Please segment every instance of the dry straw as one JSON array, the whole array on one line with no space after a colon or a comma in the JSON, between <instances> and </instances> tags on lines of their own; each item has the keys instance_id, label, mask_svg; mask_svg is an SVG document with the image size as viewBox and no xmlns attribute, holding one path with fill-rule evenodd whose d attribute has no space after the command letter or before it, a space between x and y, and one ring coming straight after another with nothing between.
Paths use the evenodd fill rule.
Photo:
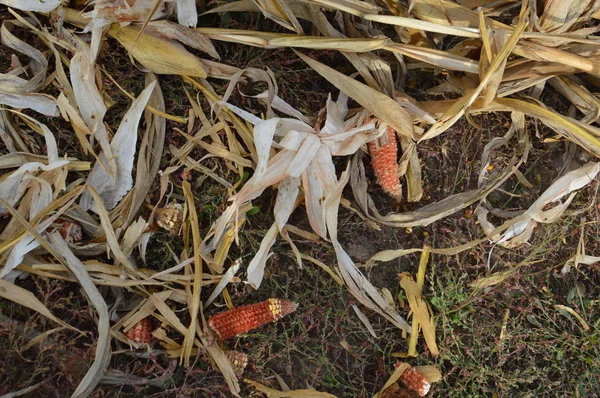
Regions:
<instances>
[{"instance_id":1,"label":"dry straw","mask_svg":"<svg viewBox=\"0 0 600 398\"><path fill-rule=\"evenodd\" d=\"M513 176L528 187L523 170L533 139L525 118L541 121L557 134L551 140L568 142L600 158L599 102L590 87L599 85L600 43L588 21L599 18L600 1L524 1L511 10L512 23L498 21L506 2L486 2L486 8L476 8L482 1L412 0L409 8L385 0L385 6L354 0L259 0L233 2L207 10L197 10L196 1L136 1L134 7L109 0L95 1L85 13L66 7L58 0L0 0L8 10L0 28L3 50L19 55L11 58L10 71L0 73L0 138L6 151L0 154L0 213L8 219L0 234L0 295L76 332L27 290L13 283L29 274L78 283L98 315L94 362L72 396L88 396L106 374L113 339L128 343L127 333L134 341L147 342L149 316L162 325L152 334L167 354L189 366L192 356L206 352L235 396L240 396L239 378L243 357L222 351L209 327L224 339L278 318L296 309L289 301L274 299L211 317L207 322L203 311L221 297L231 306L228 286L242 278L235 275L241 268L250 287L260 288L273 246L280 235L291 247L298 265L308 260L345 287L367 312L354 307L371 336L376 336L371 317L378 314L398 329L398 337L411 332L411 328L388 291L377 288L354 262L338 239L338 212L341 204L374 228L426 226L472 205L485 234L454 248L405 248L377 253L368 262L370 266L415 252L423 252L416 282L408 274L401 279L412 314L412 332L407 355L417 355L421 333L431 353L438 352L435 332L435 319L423 290L428 254L452 255L489 241L511 248L529 243L538 224L556 222L572 204L578 191L593 182L600 170L600 163L591 162L566 171L549 186L541 187L541 196L519 216L497 227L488 220L488 214L500 214L486 198ZM486 146L476 187L413 210L381 214L372 197L364 158L370 152L372 168L383 189L399 201L405 183L406 201L417 202L423 197L422 148L447 134L460 119L488 112L510 112L512 121L504 136ZM319 119L287 104L272 70L229 66L212 42L230 42L264 49L287 48L340 92L329 97ZM244 267L229 258L248 225L247 214L255 199L277 189L273 209L262 209L275 219ZM288 33L197 27L199 13L260 12ZM120 43L144 77L139 93L127 93L118 77L100 65L106 36ZM177 253L170 249L176 265L160 272L144 268L155 215L158 224L185 242ZM435 75L439 85L429 91L451 94L446 99L416 101L403 91L410 70ZM208 227L197 211L203 206L198 193L210 181L227 191L227 203ZM161 75L179 76L188 112L167 114ZM254 80L268 89L253 100L265 102L265 110L245 109L233 101L237 83ZM337 259L329 265L302 252L296 237L331 246ZM315 59L321 51L339 51L357 73L349 75ZM548 85L571 104L573 112L562 114L539 101ZM439 380L433 369L408 370L408 364L399 365L382 392L403 377L425 375L430 383ZM248 386L276 398L277 396L332 396L311 389L282 392L246 379ZM114 103L106 86L113 85L131 100L127 110L113 121L109 109ZM133 307L110 309L98 286L109 286L133 302ZM598 260L580 247L563 271ZM556 311L574 318L584 331L590 325L574 308L558 306ZM308 227L305 231L289 223L293 211L304 210ZM501 283L507 276L497 272L472 285L476 288ZM492 174L488 168L499 148L510 154ZM167 143L167 120L185 143ZM228 87L222 97L211 87L216 80L228 80ZM69 134L43 122L56 117ZM68 151L61 145L65 136L77 151ZM47 15L52 29L40 23ZM353 198L343 197L349 184ZM310 35L299 21L310 23ZM348 109L349 98L359 107ZM152 203L150 216L142 211ZM187 178L176 180L183 169ZM35 36L35 46L25 42Z\"/></svg>"}]
</instances>

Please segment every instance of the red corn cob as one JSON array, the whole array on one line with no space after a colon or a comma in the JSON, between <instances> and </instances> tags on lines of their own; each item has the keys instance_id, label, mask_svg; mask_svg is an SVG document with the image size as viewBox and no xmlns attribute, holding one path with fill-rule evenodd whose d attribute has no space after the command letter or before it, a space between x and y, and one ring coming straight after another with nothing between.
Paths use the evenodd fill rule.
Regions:
<instances>
[{"instance_id":1,"label":"red corn cob","mask_svg":"<svg viewBox=\"0 0 600 398\"><path fill-rule=\"evenodd\" d=\"M431 385L424 376L413 368L407 368L402 374L399 379L406 387L411 389L417 392L419 396L423 397L430 391Z\"/></svg>"},{"instance_id":2,"label":"red corn cob","mask_svg":"<svg viewBox=\"0 0 600 398\"><path fill-rule=\"evenodd\" d=\"M370 141L368 145L370 155L373 169L378 182L381 187L384 191L395 199L400 200L402 196L402 187L399 180L398 174L397 151L397 142L396 133L393 128L388 126L386 134L376 140Z\"/></svg>"},{"instance_id":3,"label":"red corn cob","mask_svg":"<svg viewBox=\"0 0 600 398\"><path fill-rule=\"evenodd\" d=\"M82 228L80 224L76 222L69 219L63 218L58 218L46 231L51 232L57 230L63 239L70 243L75 243L81 241L83 234Z\"/></svg>"},{"instance_id":4,"label":"red corn cob","mask_svg":"<svg viewBox=\"0 0 600 398\"><path fill-rule=\"evenodd\" d=\"M152 335L153 329L151 319L147 317L140 321L127 331L125 334L129 340L138 343L149 344L152 340Z\"/></svg>"},{"instance_id":5,"label":"red corn cob","mask_svg":"<svg viewBox=\"0 0 600 398\"><path fill-rule=\"evenodd\" d=\"M295 311L298 304L285 300L271 298L262 302L243 306L211 316L208 322L209 326L215 331L220 338L225 339L241 334L270 322L273 322Z\"/></svg>"},{"instance_id":6,"label":"red corn cob","mask_svg":"<svg viewBox=\"0 0 600 398\"><path fill-rule=\"evenodd\" d=\"M81 225L75 222L64 221L59 229L59 232L62 237L69 242L75 243L81 241L82 237L82 229Z\"/></svg>"},{"instance_id":7,"label":"red corn cob","mask_svg":"<svg viewBox=\"0 0 600 398\"><path fill-rule=\"evenodd\" d=\"M248 364L248 357L245 353L238 351L227 351L225 354L229 360L233 368L234 372L238 378L242 376L246 367Z\"/></svg>"}]
</instances>

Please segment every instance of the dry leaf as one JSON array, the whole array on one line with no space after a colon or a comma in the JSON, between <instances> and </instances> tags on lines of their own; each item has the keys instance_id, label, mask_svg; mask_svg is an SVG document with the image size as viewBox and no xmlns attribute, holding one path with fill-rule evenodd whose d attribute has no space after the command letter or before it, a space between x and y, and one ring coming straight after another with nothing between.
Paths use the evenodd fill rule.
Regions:
<instances>
[{"instance_id":1,"label":"dry leaf","mask_svg":"<svg viewBox=\"0 0 600 398\"><path fill-rule=\"evenodd\" d=\"M0 3L12 8L17 9L24 11L31 11L42 12L46 13L53 10L62 4L60 0L50 0L46 1L34 0L0 0Z\"/></svg>"},{"instance_id":2,"label":"dry leaf","mask_svg":"<svg viewBox=\"0 0 600 398\"><path fill-rule=\"evenodd\" d=\"M40 301L29 291L25 289L4 280L0 278L0 297L14 302L18 304L31 309L37 312L64 327L82 334L84 333L57 318L52 314L44 304Z\"/></svg>"},{"instance_id":3,"label":"dry leaf","mask_svg":"<svg viewBox=\"0 0 600 398\"><path fill-rule=\"evenodd\" d=\"M151 82L148 86L133 103L123 118L119 127L111 143L111 151L117 167L116 175L110 175L100 163L96 163L86 182L96 190L102 199L105 208L109 210L114 208L125 194L132 188L133 184L132 172L135 152L138 135L138 125L143 111L154 89L155 82ZM84 209L88 208L97 213L97 207L92 204L90 194L85 193L82 199L81 205ZM108 156L103 152L100 156L100 161L104 162Z\"/></svg>"},{"instance_id":4,"label":"dry leaf","mask_svg":"<svg viewBox=\"0 0 600 398\"><path fill-rule=\"evenodd\" d=\"M432 315L429 308L423 299L420 286L409 277L403 277L400 282L400 286L404 289L411 309L414 317L418 320L425 341L432 355L436 356L440 354L437 346L435 334L435 326Z\"/></svg>"},{"instance_id":5,"label":"dry leaf","mask_svg":"<svg viewBox=\"0 0 600 398\"><path fill-rule=\"evenodd\" d=\"M335 396L330 394L310 389L297 390L285 391L279 391L268 387L264 385L254 381L248 379L244 379L244 382L253 387L257 390L265 394L269 398L335 398Z\"/></svg>"},{"instance_id":6,"label":"dry leaf","mask_svg":"<svg viewBox=\"0 0 600 398\"><path fill-rule=\"evenodd\" d=\"M296 52L298 56L336 87L367 109L374 115L395 129L400 134L410 138L414 138L412 118L401 106L389 97L319 62L300 53Z\"/></svg>"},{"instance_id":7,"label":"dry leaf","mask_svg":"<svg viewBox=\"0 0 600 398\"><path fill-rule=\"evenodd\" d=\"M496 235L492 237L492 240L500 244L510 247L519 245L528 241L537 223L537 222L548 223L555 222L564 212L570 204L574 197L577 190L585 186L595 179L596 175L600 172L600 163L588 163L587 165L566 174L554 182L530 207L524 214L515 218L515 224L510 227L502 236ZM489 236L495 227L487 221L487 211L480 206L476 211L480 223ZM545 210L546 206L555 202L560 202L551 209ZM564 203L560 203L561 199L567 195L569 196Z\"/></svg>"},{"instance_id":8,"label":"dry leaf","mask_svg":"<svg viewBox=\"0 0 600 398\"><path fill-rule=\"evenodd\" d=\"M53 232L49 237L50 242L57 252L64 257L69 268L75 276L85 292L87 297L98 313L98 338L96 344L96 352L94 361L92 365L73 393L71 397L85 397L89 396L95 387L100 381L106 368L108 367L111 355L111 349L110 342L111 338L110 329L110 319L105 301L92 280L85 267L80 261L71 251L58 232Z\"/></svg>"},{"instance_id":9,"label":"dry leaf","mask_svg":"<svg viewBox=\"0 0 600 398\"><path fill-rule=\"evenodd\" d=\"M139 29L135 27L129 26L122 27L117 24L113 24L108 32L112 36L120 42L136 60L149 69L158 74L166 74L194 76L203 78L207 76L206 68L200 59L190 53L179 43L162 37L151 31L140 33Z\"/></svg>"},{"instance_id":10,"label":"dry leaf","mask_svg":"<svg viewBox=\"0 0 600 398\"><path fill-rule=\"evenodd\" d=\"M357 306L353 304L352 307L355 312L361 321L365 326L371 335L375 338L377 338L377 336L374 330L372 325L366 316Z\"/></svg>"}]
</instances>

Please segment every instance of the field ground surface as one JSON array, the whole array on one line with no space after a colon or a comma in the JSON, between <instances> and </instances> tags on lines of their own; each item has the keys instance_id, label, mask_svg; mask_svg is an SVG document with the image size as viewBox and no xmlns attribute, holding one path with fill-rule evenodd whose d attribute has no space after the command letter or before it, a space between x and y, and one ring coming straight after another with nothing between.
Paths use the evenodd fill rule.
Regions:
<instances>
[{"instance_id":1,"label":"field ground surface","mask_svg":"<svg viewBox=\"0 0 600 398\"><path fill-rule=\"evenodd\" d=\"M432 386L431 397L592 397L600 395L600 273L597 264L580 264L563 273L564 264L584 247L587 255L600 255L600 208L597 179L581 188L562 217L553 223L539 223L527 243L510 249L486 240L454 255L431 253L422 294L433 312L439 356L432 355L421 335L417 345L418 356L407 358L398 355L407 351L408 341L398 328L360 304L352 294L319 267L306 260L300 268L288 242L278 238L266 263L264 280L258 291L241 282L229 284L226 293L235 307L275 297L297 302L298 311L280 320L218 344L222 349L246 352L249 364L243 377L281 390L280 378L291 390L310 388L340 397L371 397L383 387L398 362L436 366L443 378ZM0 396L35 386L25 397L66 397L73 392L94 360L97 340L97 314L77 283L37 274L14 282L35 295L55 316L85 333L65 329L30 308L0 298ZM476 202L426 226L394 227L363 220L358 211L349 185L342 191L351 208L340 206L337 238L373 286L388 289L401 315L409 318L410 308L399 278L402 273L417 274L421 255L418 251L386 262L367 262L379 251L416 248L453 248L486 236L475 214ZM423 195L418 203L392 199L379 188L366 151L358 152L366 170L369 193L381 214L416 210L454 194L477 189L483 150L492 139L505 135L511 125L511 112L484 112L462 117L440 136L418 143ZM195 351L186 367L155 343L151 348L132 350L121 341L114 340L105 378L90 395L94 397L231 397L225 380L206 353ZM532 140L526 162L520 166L519 178L512 176L486 197L488 202L500 211L490 219L496 225L530 207L558 177L595 159L594 155L563 139L538 119L525 116L525 129ZM240 68L270 69L278 85L278 95L313 121L331 95L335 100L340 91L287 48L264 49L233 43L214 41L222 63ZM137 97L144 87L144 67L133 62L118 41L106 35L97 62L107 74L100 74L105 95L112 105L103 119L113 133L132 102L106 75L113 76L123 89ZM203 238L228 205L229 189L196 169L182 178L182 168L171 176L170 200L184 203L183 180L189 181L198 218L199 233ZM246 265L254 256L274 220L273 211L278 190L269 187L257 198L228 254L227 265L239 258ZM210 118L212 108L201 91L178 76L159 75L167 114L187 115L194 100ZM146 249L145 268L157 272L177 265L176 257L190 246L188 239L156 227ZM408 68L401 89L418 103L457 98L457 93L437 93L431 89L445 82L446 73L435 67ZM256 12L201 15L198 26L282 32L286 30ZM83 151L68 121L23 111L49 126L55 136L60 154L93 162L93 157ZM227 101L255 114L264 117L265 106L252 96L268 88L264 82L240 82ZM334 269L337 259L330 242L291 235L299 251ZM223 160L197 145L188 155L233 186L242 180ZM166 126L165 147L160 164L160 171L178 163L172 151L187 144L184 125L168 120ZM357 71L338 51L309 49L302 52L348 76ZM125 300L135 302L141 296L163 291L164 286L148 286L138 289L98 286L109 305L121 291ZM572 104L548 85L539 96L539 102L561 114L573 114ZM44 154L44 139L21 119L16 122L31 153ZM517 144L514 136L508 145L496 149L488 170L492 173L507 166ZM154 205L161 202L159 177L155 179L139 215L149 220ZM312 230L302 204L294 212L287 223L305 231ZM11 69L11 50L0 45L0 73ZM186 304L170 303L171 308L186 326L190 323ZM46 48L37 35L23 30L19 36L38 49ZM217 95L224 95L228 87L226 80L207 79ZM221 295L203 313L207 317L226 308ZM371 334L352 308L355 304L368 317L376 337ZM347 167L349 156L333 158L338 176ZM241 383L241 397L262 396L247 384ZM69 172L67 184L87 177L88 172ZM90 258L111 264L115 261L104 252ZM184 338L162 323L170 337L181 343ZM374 53L393 64L395 58L377 49ZM51 84L43 92L57 97L60 91ZM14 18L2 4L0 16L4 20ZM136 248L131 255L137 265L144 264ZM211 294L210 286L201 291L202 303ZM410 397L415 393L404 389L395 396ZM349 100L350 111L361 108L357 101ZM0 218L0 231L8 224L10 217ZM510 23L511 17L502 15L496 19ZM591 83L585 87L592 92L599 89ZM0 142L0 155L9 153ZM245 280L245 266L237 276ZM241 183L252 175L249 168ZM55 71L52 60L47 75ZM312 26L302 21L308 33Z\"/></svg>"}]
</instances>

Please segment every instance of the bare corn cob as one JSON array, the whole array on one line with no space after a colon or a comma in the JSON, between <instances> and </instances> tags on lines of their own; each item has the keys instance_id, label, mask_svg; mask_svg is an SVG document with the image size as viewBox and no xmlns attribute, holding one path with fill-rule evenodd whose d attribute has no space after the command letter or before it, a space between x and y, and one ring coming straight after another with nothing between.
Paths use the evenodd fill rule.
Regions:
<instances>
[{"instance_id":1,"label":"bare corn cob","mask_svg":"<svg viewBox=\"0 0 600 398\"><path fill-rule=\"evenodd\" d=\"M175 203L171 203L165 207L156 210L157 216L157 224L161 227L167 230L174 235L178 233L183 221L183 208L181 204Z\"/></svg>"},{"instance_id":2,"label":"bare corn cob","mask_svg":"<svg viewBox=\"0 0 600 398\"><path fill-rule=\"evenodd\" d=\"M422 397L426 395L430 391L431 385L427 379L420 373L413 368L407 368L402 374L399 379L406 387L417 392L418 395Z\"/></svg>"},{"instance_id":3,"label":"bare corn cob","mask_svg":"<svg viewBox=\"0 0 600 398\"><path fill-rule=\"evenodd\" d=\"M238 378L242 376L246 367L248 364L248 357L245 353L238 351L227 351L225 354L229 360L233 368L234 372Z\"/></svg>"},{"instance_id":4,"label":"bare corn cob","mask_svg":"<svg viewBox=\"0 0 600 398\"><path fill-rule=\"evenodd\" d=\"M400 200L402 196L402 187L399 180L398 173L397 150L397 143L396 132L392 127L388 126L385 134L377 139L369 142L368 146L371 159L371 163L376 177L379 184L384 191L395 199Z\"/></svg>"},{"instance_id":5,"label":"bare corn cob","mask_svg":"<svg viewBox=\"0 0 600 398\"><path fill-rule=\"evenodd\" d=\"M125 333L128 339L134 342L139 343L149 344L152 340L152 335L153 329L151 320L148 318L144 318L136 324Z\"/></svg>"},{"instance_id":6,"label":"bare corn cob","mask_svg":"<svg viewBox=\"0 0 600 398\"><path fill-rule=\"evenodd\" d=\"M209 326L215 331L220 338L225 339L241 334L270 322L273 322L295 311L298 304L285 300L271 298L262 302L254 304L243 306L211 316L208 322Z\"/></svg>"}]
</instances>

